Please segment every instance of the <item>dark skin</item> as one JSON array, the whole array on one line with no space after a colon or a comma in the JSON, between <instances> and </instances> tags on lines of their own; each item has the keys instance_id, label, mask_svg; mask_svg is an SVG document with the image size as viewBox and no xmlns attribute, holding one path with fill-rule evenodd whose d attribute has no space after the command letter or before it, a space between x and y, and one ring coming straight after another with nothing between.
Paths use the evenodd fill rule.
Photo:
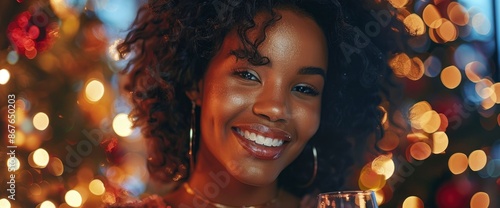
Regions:
<instances>
[{"instance_id":1,"label":"dark skin","mask_svg":"<svg viewBox=\"0 0 500 208\"><path fill-rule=\"evenodd\" d=\"M269 58L269 63L261 66L254 66L244 59L238 59L230 52L242 48L242 43L234 30L227 35L220 50L212 59L202 80L198 85L198 90L188 91L187 95L201 107L201 137L200 146L196 156L196 166L187 183L194 189L198 190L203 194L208 184L217 183L210 174L224 175L224 184L218 187L216 194L203 196L221 204L236 206L263 204L277 197L277 202L269 207L307 207L308 199L301 200L277 187L277 178L283 169L295 160L311 137L315 134L319 126L321 110L321 100L328 60L327 55L326 40L320 27L309 17L299 12L288 9L278 9L274 11L283 17L266 30L266 39L258 49L259 53ZM166 201L175 206L183 204L192 207L196 207L193 203L193 197L182 188L166 196ZM267 14L258 14L255 18L257 29L249 31L249 38L254 38ZM253 141L250 138L258 138L258 135L272 139L265 143ZM250 137L252 132L256 137ZM250 133L245 135L245 131Z\"/></svg>"}]
</instances>

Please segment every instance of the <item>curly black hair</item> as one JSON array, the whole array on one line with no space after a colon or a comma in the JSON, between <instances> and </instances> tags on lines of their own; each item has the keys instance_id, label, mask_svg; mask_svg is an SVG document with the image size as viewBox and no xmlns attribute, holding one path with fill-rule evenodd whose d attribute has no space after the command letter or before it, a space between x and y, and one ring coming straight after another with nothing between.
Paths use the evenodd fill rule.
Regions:
<instances>
[{"instance_id":1,"label":"curly black hair","mask_svg":"<svg viewBox=\"0 0 500 208\"><path fill-rule=\"evenodd\" d=\"M148 143L149 156L147 166L152 178L167 182L180 182L189 178L189 131L191 119L191 102L184 92L196 87L196 83L202 78L210 60L220 48L225 37L231 29L236 29L240 39L244 46L244 50L235 52L236 56L256 65L266 64L269 60L258 53L258 47L266 37L266 28L281 18L274 10L280 8L289 8L302 13L315 20L322 29L327 40L329 55L328 71L322 98L321 120L319 129L306 146L303 152L278 178L279 184L288 191L299 196L312 191L321 192L337 190L342 186L347 169L353 164L352 153L354 144L363 144L371 134L380 139L383 133L383 129L380 124L382 113L378 107L387 90L383 83L390 79L391 71L386 64L386 48L369 41L361 47L359 43L360 28L355 26L361 22L354 18L359 6L352 1L340 2L336 0L209 0L205 1L193 0L155 0L141 8L131 30L118 48L122 57L131 56L125 71L130 81L125 90L132 92L133 109L131 113L135 126L141 127ZM258 12L265 12L271 15L257 40L250 40L247 36L247 31L256 26L254 18ZM313 172L312 145L318 150L318 170L316 178L308 188L299 186L308 182ZM354 51L346 55L346 49ZM350 4L344 7L341 3Z\"/></svg>"}]
</instances>

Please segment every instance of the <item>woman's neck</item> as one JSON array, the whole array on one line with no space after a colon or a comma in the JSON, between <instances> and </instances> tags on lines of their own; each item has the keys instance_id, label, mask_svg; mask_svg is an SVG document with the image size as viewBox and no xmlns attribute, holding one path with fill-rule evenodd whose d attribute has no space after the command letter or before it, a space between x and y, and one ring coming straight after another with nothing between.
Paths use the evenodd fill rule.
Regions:
<instances>
[{"instance_id":1,"label":"woman's neck","mask_svg":"<svg viewBox=\"0 0 500 208\"><path fill-rule=\"evenodd\" d=\"M219 163L208 151L204 151L205 149L202 146L198 152L196 164L195 168L188 182L190 188L199 196L196 197L202 197L212 202L226 205L239 206L248 206L264 204L277 198L278 192L277 184L276 182L263 186L254 186L243 183L231 175L222 164ZM198 203L202 203L202 200L198 200Z\"/></svg>"}]
</instances>

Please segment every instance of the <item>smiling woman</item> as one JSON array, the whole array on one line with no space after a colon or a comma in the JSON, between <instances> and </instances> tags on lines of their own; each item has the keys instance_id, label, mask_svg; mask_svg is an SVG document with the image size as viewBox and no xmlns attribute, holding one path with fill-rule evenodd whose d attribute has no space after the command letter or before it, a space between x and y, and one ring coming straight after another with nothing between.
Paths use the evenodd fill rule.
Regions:
<instances>
[{"instance_id":1,"label":"smiling woman","mask_svg":"<svg viewBox=\"0 0 500 208\"><path fill-rule=\"evenodd\" d=\"M380 138L382 131L380 124L382 113L378 108L383 96L381 83L391 77L382 53L371 43L344 54L346 45L358 46L360 40L355 28L343 21L343 8L337 0L325 1L202 1L164 1L156 0L141 9L132 29L119 49L123 57L132 51L134 55L127 68L129 83L126 89L132 92L134 108L132 115L136 126L141 126L149 147L148 167L152 178L177 185L166 196L149 198L136 206L156 203L167 204L176 207L312 207L307 195L341 189L347 169L353 165L351 144L362 144L370 134Z\"/></svg>"}]
</instances>

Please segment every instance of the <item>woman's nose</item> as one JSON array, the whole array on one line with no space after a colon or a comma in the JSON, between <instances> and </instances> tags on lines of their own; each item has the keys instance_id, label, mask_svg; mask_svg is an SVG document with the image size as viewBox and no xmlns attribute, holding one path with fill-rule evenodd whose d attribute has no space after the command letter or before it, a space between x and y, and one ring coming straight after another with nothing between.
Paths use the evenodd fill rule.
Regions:
<instances>
[{"instance_id":1,"label":"woman's nose","mask_svg":"<svg viewBox=\"0 0 500 208\"><path fill-rule=\"evenodd\" d=\"M274 122L284 122L288 121L290 113L289 108L290 103L287 101L288 99L286 95L286 91L281 89L274 87L270 89L264 89L258 96L254 104L252 109L255 114L264 117L268 120Z\"/></svg>"}]
</instances>

